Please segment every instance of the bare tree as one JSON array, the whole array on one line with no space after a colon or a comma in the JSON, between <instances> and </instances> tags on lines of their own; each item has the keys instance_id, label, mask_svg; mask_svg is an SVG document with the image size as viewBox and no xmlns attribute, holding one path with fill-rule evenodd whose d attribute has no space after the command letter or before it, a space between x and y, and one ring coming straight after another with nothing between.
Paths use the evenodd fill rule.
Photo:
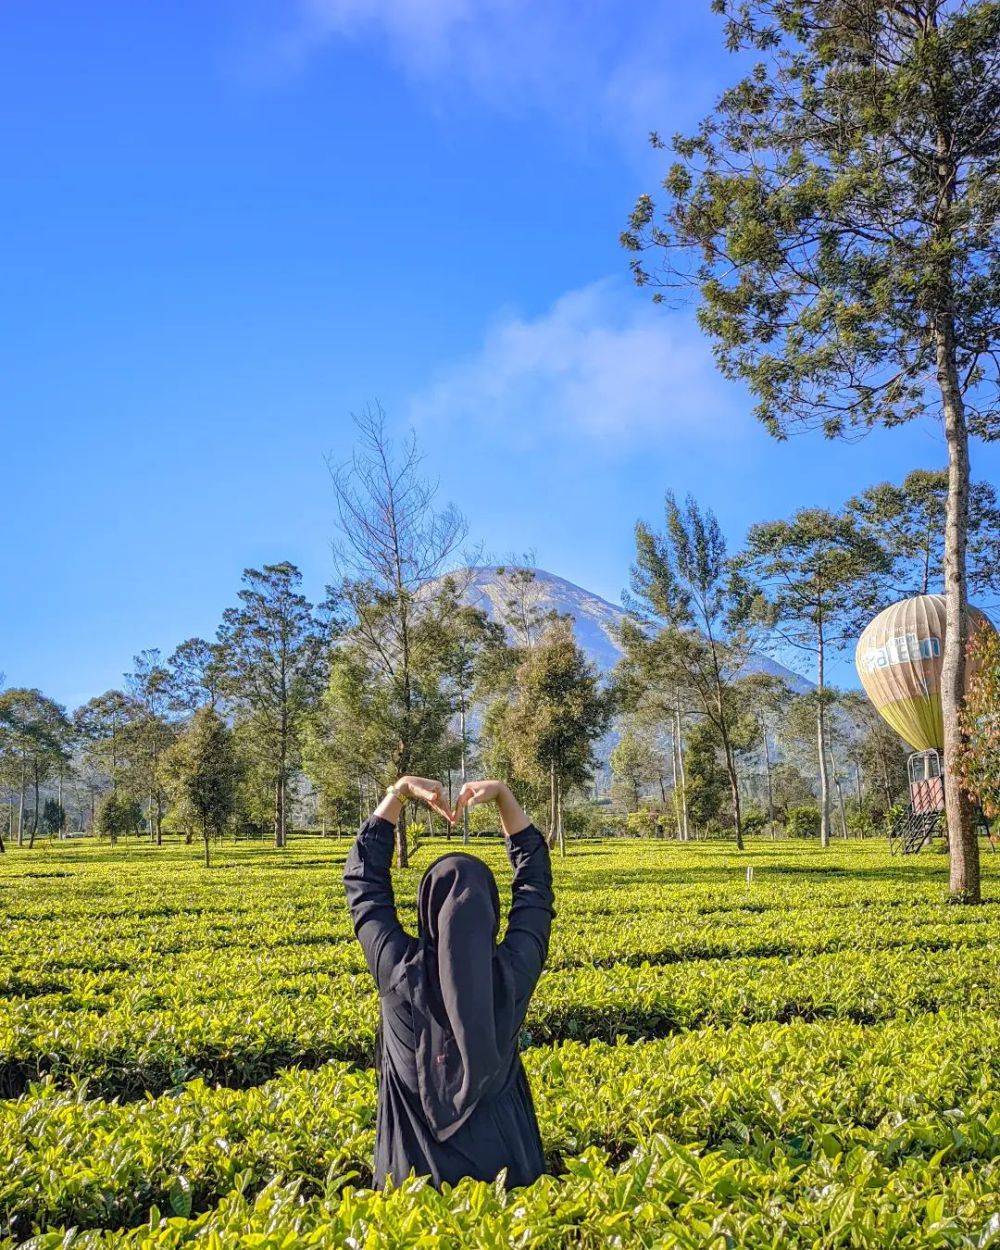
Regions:
<instances>
[{"instance_id":1,"label":"bare tree","mask_svg":"<svg viewBox=\"0 0 1000 1250\"><path fill-rule=\"evenodd\" d=\"M347 617L348 640L371 679L387 695L380 704L393 745L386 766L400 776L412 770L434 743L442 708L447 709L447 699L438 699L441 659L433 640L440 638L432 607L434 585L468 533L465 521L453 506L436 507L437 484L422 476L422 457L411 432L397 448L389 437L384 411L377 403L353 418L359 435L351 457L344 465L329 464L337 505L339 534L333 548L340 582L337 598ZM401 820L397 832L397 855L401 867L408 863L405 823Z\"/></svg>"}]
</instances>

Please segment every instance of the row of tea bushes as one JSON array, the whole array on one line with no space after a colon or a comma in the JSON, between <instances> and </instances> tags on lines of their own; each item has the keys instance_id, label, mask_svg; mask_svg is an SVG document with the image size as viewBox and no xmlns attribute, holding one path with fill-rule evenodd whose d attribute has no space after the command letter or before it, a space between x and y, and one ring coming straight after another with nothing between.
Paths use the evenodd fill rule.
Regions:
<instances>
[{"instance_id":1,"label":"row of tea bushes","mask_svg":"<svg viewBox=\"0 0 1000 1250\"><path fill-rule=\"evenodd\" d=\"M157 979L123 976L88 993L43 995L6 1002L0 1012L0 1094L15 1095L31 1080L50 1072L59 1080L88 1077L95 1094L132 1097L145 1091L159 1092L196 1077L239 1087L260 1082L292 1063L309 1067L334 1058L371 1062L378 1002L367 972L279 971L247 961L221 979L210 958L200 967L191 958L182 966L163 965ZM830 1018L866 1023L950 1008L1000 1009L1000 966L975 945L940 950L902 949L867 953L843 952L790 959L736 959L656 966L561 969L544 974L525 1025L524 1043L656 1038L681 1030L715 1025Z\"/></svg>"},{"instance_id":2,"label":"row of tea bushes","mask_svg":"<svg viewBox=\"0 0 1000 1250\"><path fill-rule=\"evenodd\" d=\"M292 1247L416 1250L510 1250L536 1250L677 1247L681 1250L776 1250L780 1247L855 1248L910 1250L945 1247L985 1250L1000 1243L1000 1219L997 1208L1000 1168L990 1161L943 1170L934 1162L915 1157L890 1167L876 1153L859 1146L846 1153L821 1154L804 1164L777 1148L768 1160L686 1149L657 1134L643 1143L623 1166L616 1166L596 1147L570 1163L565 1177L545 1177L527 1190L505 1191L502 1186L466 1182L438 1193L418 1180L384 1194L347 1187L322 1197L304 1198L297 1184L272 1183L255 1196L236 1188L211 1211L190 1218L152 1211L146 1225L128 1233L75 1231L44 1233L27 1243L31 1250L175 1250L195 1243L201 1250L229 1250L238 1244L260 1250L288 1250Z\"/></svg>"},{"instance_id":3,"label":"row of tea bushes","mask_svg":"<svg viewBox=\"0 0 1000 1250\"><path fill-rule=\"evenodd\" d=\"M887 1166L915 1156L952 1166L974 1160L993 1160L1000 1152L1000 1054L993 1037L992 1014L899 1020L872 1029L841 1022L708 1030L644 1044L567 1044L530 1050L525 1055L549 1163L557 1171L593 1145L621 1160L633 1147L660 1132L676 1142L767 1162L777 1149L788 1162L843 1155L862 1147ZM331 1190L348 1178L367 1181L374 1140L375 1075L333 1063L311 1072L293 1070L251 1090L212 1089L196 1081L177 1094L125 1105L88 1098L86 1086L67 1092L47 1082L34 1086L21 1098L0 1104L0 1207L12 1227L24 1236L32 1226L120 1227L144 1220L151 1205L197 1212L212 1207L235 1186L250 1193L276 1177L301 1180L310 1194Z\"/></svg>"},{"instance_id":4,"label":"row of tea bushes","mask_svg":"<svg viewBox=\"0 0 1000 1250\"><path fill-rule=\"evenodd\" d=\"M836 910L818 914L728 913L713 917L664 915L622 919L618 924L595 927L575 915L560 916L549 960L549 972L579 968L683 964L741 959L793 958L843 952L869 954L902 950L957 951L1000 942L1000 915L984 910L960 922L943 907L919 909L901 916L897 909L877 912ZM20 999L62 997L67 1010L102 1009L126 992L141 992L149 1006L208 1001L236 984L252 985L254 994L278 987L282 993L310 991L308 978L353 977L366 971L360 948L348 932L321 926L272 935L270 943L228 941L221 946L199 945L173 950L148 949L134 940L96 939L93 953L66 935L43 945L36 933L32 949L0 973L0 997L9 1011Z\"/></svg>"},{"instance_id":5,"label":"row of tea bushes","mask_svg":"<svg viewBox=\"0 0 1000 1250\"><path fill-rule=\"evenodd\" d=\"M0 996L32 996L55 982L73 990L80 979L125 973L156 979L165 964L218 965L220 976L243 959L277 971L296 964L335 971L359 969L362 965L356 951L339 881L314 897L237 897L227 910L199 906L198 880L186 907L180 902L159 908L137 900L132 910L31 918L5 924L0 943ZM664 962L741 957L793 956L847 950L871 951L916 945L935 950L1000 940L1000 917L991 909L966 915L925 900L902 907L894 895L851 907L819 904L809 909L750 901L741 893L729 905L679 904L669 890L645 891L650 896L608 925L619 890L606 888L580 897L558 881L560 921L552 937L551 968L598 964ZM404 923L412 920L412 907L400 905Z\"/></svg>"}]
</instances>

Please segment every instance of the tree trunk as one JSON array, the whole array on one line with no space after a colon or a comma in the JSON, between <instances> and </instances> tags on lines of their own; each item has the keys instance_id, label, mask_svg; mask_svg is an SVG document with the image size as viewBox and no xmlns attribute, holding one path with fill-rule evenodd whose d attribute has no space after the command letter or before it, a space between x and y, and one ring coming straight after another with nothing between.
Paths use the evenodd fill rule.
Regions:
<instances>
[{"instance_id":1,"label":"tree trunk","mask_svg":"<svg viewBox=\"0 0 1000 1250\"><path fill-rule=\"evenodd\" d=\"M548 843L550 848L554 848L558 834L556 821L557 815L556 780L555 764L550 763L550 797Z\"/></svg>"},{"instance_id":2,"label":"tree trunk","mask_svg":"<svg viewBox=\"0 0 1000 1250\"><path fill-rule=\"evenodd\" d=\"M889 778L888 763L885 753L880 751L878 755L882 784L886 801L887 812L892 806L892 792Z\"/></svg>"},{"instance_id":3,"label":"tree trunk","mask_svg":"<svg viewBox=\"0 0 1000 1250\"><path fill-rule=\"evenodd\" d=\"M769 743L766 723L762 719L761 724L763 739L765 762L769 823L769 829L772 842L775 838L775 826L771 763L769 749Z\"/></svg>"},{"instance_id":4,"label":"tree trunk","mask_svg":"<svg viewBox=\"0 0 1000 1250\"><path fill-rule=\"evenodd\" d=\"M396 841L397 865L400 869L409 867L407 826L406 815L406 809L403 805L396 828Z\"/></svg>"},{"instance_id":5,"label":"tree trunk","mask_svg":"<svg viewBox=\"0 0 1000 1250\"><path fill-rule=\"evenodd\" d=\"M206 868L210 867L210 842L209 833L207 825L203 825L204 860L204 864Z\"/></svg>"},{"instance_id":6,"label":"tree trunk","mask_svg":"<svg viewBox=\"0 0 1000 1250\"><path fill-rule=\"evenodd\" d=\"M274 845L278 848L283 847L283 782L280 770L275 780L274 803Z\"/></svg>"},{"instance_id":7,"label":"tree trunk","mask_svg":"<svg viewBox=\"0 0 1000 1250\"><path fill-rule=\"evenodd\" d=\"M560 852L561 857L565 857L566 853L565 832L563 822L563 797L562 782L561 777L556 779L556 809L557 833Z\"/></svg>"},{"instance_id":8,"label":"tree trunk","mask_svg":"<svg viewBox=\"0 0 1000 1250\"><path fill-rule=\"evenodd\" d=\"M978 836L973 824L973 804L958 780L956 764L964 739L958 718L964 701L968 631L966 559L970 472L968 431L955 360L954 326L950 315L938 317L935 329L938 382L943 402L948 459L948 489L945 538L945 583L946 617L941 689L944 738L945 808L950 854L950 894L952 901L974 903L981 902Z\"/></svg>"},{"instance_id":9,"label":"tree trunk","mask_svg":"<svg viewBox=\"0 0 1000 1250\"><path fill-rule=\"evenodd\" d=\"M23 847L24 835L24 811L26 784L26 769L24 752L22 750L21 755L17 833L17 844L19 848Z\"/></svg>"},{"instance_id":10,"label":"tree trunk","mask_svg":"<svg viewBox=\"0 0 1000 1250\"><path fill-rule=\"evenodd\" d=\"M683 823L683 838L685 842L690 841L690 832L686 788L686 775L684 759L682 726L679 705L675 712L677 736L677 753L681 791L681 803Z\"/></svg>"},{"instance_id":11,"label":"tree trunk","mask_svg":"<svg viewBox=\"0 0 1000 1250\"><path fill-rule=\"evenodd\" d=\"M817 650L817 742L820 789L820 839L822 847L827 848L830 842L830 800L826 745L825 708L825 643L821 619L818 627Z\"/></svg>"},{"instance_id":12,"label":"tree trunk","mask_svg":"<svg viewBox=\"0 0 1000 1250\"><path fill-rule=\"evenodd\" d=\"M929 593L930 578L930 568L932 545L932 536L929 526L924 554L924 560L921 591L921 594L926 595Z\"/></svg>"},{"instance_id":13,"label":"tree trunk","mask_svg":"<svg viewBox=\"0 0 1000 1250\"><path fill-rule=\"evenodd\" d=\"M461 709L460 713L461 727L461 780L463 787L467 780L466 712L464 690L461 697ZM464 844L468 844L470 836L468 805L463 810L463 834L462 839Z\"/></svg>"},{"instance_id":14,"label":"tree trunk","mask_svg":"<svg viewBox=\"0 0 1000 1250\"><path fill-rule=\"evenodd\" d=\"M848 837L848 831L846 821L846 815L842 787L840 777L836 775L834 780L838 795L840 820L842 837L846 840Z\"/></svg>"},{"instance_id":15,"label":"tree trunk","mask_svg":"<svg viewBox=\"0 0 1000 1250\"><path fill-rule=\"evenodd\" d=\"M40 782L38 761L36 756L33 768L33 786L34 808L31 833L29 838L28 849L33 849L39 825Z\"/></svg>"},{"instance_id":16,"label":"tree trunk","mask_svg":"<svg viewBox=\"0 0 1000 1250\"><path fill-rule=\"evenodd\" d=\"M735 828L735 838L737 849L741 851L745 850L742 832L742 820L741 799L737 774L734 765L731 760L727 759L727 771L729 776L731 791L731 797Z\"/></svg>"},{"instance_id":17,"label":"tree trunk","mask_svg":"<svg viewBox=\"0 0 1000 1250\"><path fill-rule=\"evenodd\" d=\"M741 800L738 777L731 747L727 739L724 739L724 747L726 762L726 767L731 789L731 800L734 819L736 845L738 850L744 851L744 842L742 834L742 819Z\"/></svg>"},{"instance_id":18,"label":"tree trunk","mask_svg":"<svg viewBox=\"0 0 1000 1250\"><path fill-rule=\"evenodd\" d=\"M672 778L672 791L678 842L683 840L683 832L679 800L677 762L677 744L674 730L672 725L671 732L671 756Z\"/></svg>"}]
</instances>

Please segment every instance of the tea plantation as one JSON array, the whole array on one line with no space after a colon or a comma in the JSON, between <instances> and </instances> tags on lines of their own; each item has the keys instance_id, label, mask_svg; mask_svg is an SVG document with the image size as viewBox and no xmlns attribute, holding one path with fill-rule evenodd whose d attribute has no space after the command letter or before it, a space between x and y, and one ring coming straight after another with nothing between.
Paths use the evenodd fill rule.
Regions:
<instances>
[{"instance_id":1,"label":"tea plantation","mask_svg":"<svg viewBox=\"0 0 1000 1250\"><path fill-rule=\"evenodd\" d=\"M550 958L522 1037L552 1175L522 1192L468 1182L441 1194L415 1180L383 1195L368 1190L374 1131L373 1045L378 1001L349 928L339 879L347 843L312 839L280 852L253 845L223 846L211 871L201 867L197 848L109 847L79 840L0 857L0 1247L294 1247L970 1246L1000 1245L1000 875L986 854L986 905L967 909L945 906L946 860L935 853L893 860L881 844L756 844L741 858L724 846L633 842L578 844L555 866L558 912ZM412 924L416 881L441 846L425 843L396 885L404 921ZM502 849L484 842L482 852L508 880Z\"/></svg>"}]
</instances>

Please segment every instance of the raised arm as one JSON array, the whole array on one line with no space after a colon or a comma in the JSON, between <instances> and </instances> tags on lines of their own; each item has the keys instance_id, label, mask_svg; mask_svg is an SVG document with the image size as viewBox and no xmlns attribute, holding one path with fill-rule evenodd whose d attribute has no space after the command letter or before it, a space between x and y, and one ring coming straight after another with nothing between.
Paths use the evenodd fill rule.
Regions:
<instances>
[{"instance_id":1,"label":"raised arm","mask_svg":"<svg viewBox=\"0 0 1000 1250\"><path fill-rule=\"evenodd\" d=\"M375 811L361 828L347 858L344 874L344 883L355 932L364 952L368 966L381 992L386 987L394 969L408 952L410 940L403 930L397 915L392 887L390 867L393 850L395 824Z\"/></svg>"},{"instance_id":2,"label":"raised arm","mask_svg":"<svg viewBox=\"0 0 1000 1250\"><path fill-rule=\"evenodd\" d=\"M512 899L506 934L500 948L510 955L517 979L519 994L531 994L547 958L552 920L555 914L550 856L546 841L537 828L529 824L519 832L506 838L507 853L513 868Z\"/></svg>"},{"instance_id":3,"label":"raised arm","mask_svg":"<svg viewBox=\"0 0 1000 1250\"><path fill-rule=\"evenodd\" d=\"M513 870L512 899L506 934L499 948L509 960L516 979L519 996L529 996L533 990L546 960L552 920L555 914L550 855L544 837L532 824L507 786L498 780L466 783L458 795L455 814L456 820L464 806L492 801L496 803L504 833L507 851Z\"/></svg>"},{"instance_id":4,"label":"raised arm","mask_svg":"<svg viewBox=\"0 0 1000 1250\"><path fill-rule=\"evenodd\" d=\"M404 798L426 802L449 820L451 815L441 797L439 783L404 776L390 788L385 797L362 827L348 855L343 878L355 933L363 949L368 966L381 992L385 989L399 963L409 953L414 940L402 929L396 910L391 879L391 866L395 828Z\"/></svg>"}]
</instances>

